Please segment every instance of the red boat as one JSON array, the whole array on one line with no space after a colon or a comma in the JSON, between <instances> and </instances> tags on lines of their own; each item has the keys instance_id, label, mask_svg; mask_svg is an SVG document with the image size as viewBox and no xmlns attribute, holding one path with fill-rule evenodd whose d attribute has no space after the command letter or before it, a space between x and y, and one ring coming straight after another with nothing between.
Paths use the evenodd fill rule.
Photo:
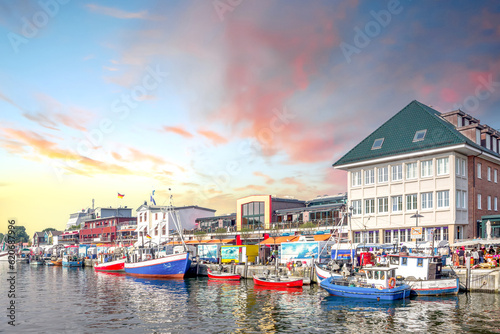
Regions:
<instances>
[{"instance_id":1,"label":"red boat","mask_svg":"<svg viewBox=\"0 0 500 334\"><path fill-rule=\"evenodd\" d=\"M208 270L208 275L209 279L222 280L240 280L241 278L242 277L238 274L236 274L221 272L212 272L209 268Z\"/></svg>"},{"instance_id":2,"label":"red boat","mask_svg":"<svg viewBox=\"0 0 500 334\"><path fill-rule=\"evenodd\" d=\"M109 272L124 272L125 261L125 257L114 261L101 263L98 263L94 265L94 270L96 271Z\"/></svg>"},{"instance_id":3,"label":"red boat","mask_svg":"<svg viewBox=\"0 0 500 334\"><path fill-rule=\"evenodd\" d=\"M263 286L272 287L303 287L303 279L299 278L280 277L270 276L257 276L253 275L254 284Z\"/></svg>"}]
</instances>

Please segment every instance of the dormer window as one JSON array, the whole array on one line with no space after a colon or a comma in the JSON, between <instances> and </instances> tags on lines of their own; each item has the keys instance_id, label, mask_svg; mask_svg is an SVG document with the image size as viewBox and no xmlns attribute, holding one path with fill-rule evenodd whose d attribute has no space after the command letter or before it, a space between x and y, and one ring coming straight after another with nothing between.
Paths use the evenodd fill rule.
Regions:
<instances>
[{"instance_id":1,"label":"dormer window","mask_svg":"<svg viewBox=\"0 0 500 334\"><path fill-rule=\"evenodd\" d=\"M427 129L424 130L418 130L415 134L414 139L413 137L413 142L416 142L423 141L425 137Z\"/></svg>"},{"instance_id":2,"label":"dormer window","mask_svg":"<svg viewBox=\"0 0 500 334\"><path fill-rule=\"evenodd\" d=\"M380 149L381 148L384 141L384 138L378 138L380 139L375 139L371 149L372 150Z\"/></svg>"}]
</instances>

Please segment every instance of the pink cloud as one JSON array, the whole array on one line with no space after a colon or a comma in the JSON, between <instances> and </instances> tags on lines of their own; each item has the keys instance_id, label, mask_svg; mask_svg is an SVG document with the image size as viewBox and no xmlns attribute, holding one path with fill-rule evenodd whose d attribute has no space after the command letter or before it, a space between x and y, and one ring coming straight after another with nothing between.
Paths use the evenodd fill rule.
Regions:
<instances>
[{"instance_id":1,"label":"pink cloud","mask_svg":"<svg viewBox=\"0 0 500 334\"><path fill-rule=\"evenodd\" d=\"M212 131L206 130L198 130L197 132L206 138L212 141L213 144L216 145L224 144L228 142L228 140L220 135Z\"/></svg>"},{"instance_id":2,"label":"pink cloud","mask_svg":"<svg viewBox=\"0 0 500 334\"><path fill-rule=\"evenodd\" d=\"M175 127L171 126L164 126L161 128L165 131L175 133L186 138L192 138L193 136L193 135L182 127L180 126Z\"/></svg>"},{"instance_id":3,"label":"pink cloud","mask_svg":"<svg viewBox=\"0 0 500 334\"><path fill-rule=\"evenodd\" d=\"M261 172L254 172L253 174L256 176L262 177L266 180L266 184L270 185L274 183L276 181L269 176Z\"/></svg>"}]
</instances>

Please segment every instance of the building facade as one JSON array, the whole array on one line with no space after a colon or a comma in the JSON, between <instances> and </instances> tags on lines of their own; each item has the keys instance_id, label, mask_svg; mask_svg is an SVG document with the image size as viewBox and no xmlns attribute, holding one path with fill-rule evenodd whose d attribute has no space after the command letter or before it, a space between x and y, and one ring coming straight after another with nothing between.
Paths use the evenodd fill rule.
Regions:
<instances>
[{"instance_id":1,"label":"building facade","mask_svg":"<svg viewBox=\"0 0 500 334\"><path fill-rule=\"evenodd\" d=\"M390 243L410 241L419 238L425 240L454 240L477 236L480 217L486 211L479 211L478 206L483 207L491 203L491 209L486 212L494 212L494 200L500 195L499 188L494 186L494 170L498 170L500 162L498 140L493 148L493 134L489 135L490 149L485 144L485 127L476 120L460 111L443 114L414 100L407 106L366 138L334 164L334 167L348 172L348 196L351 213L351 236L354 242L369 242ZM490 173L492 182L484 184L486 173ZM413 230L415 235L411 235L413 226L422 228ZM478 167L482 174L478 177Z\"/></svg>"},{"instance_id":2,"label":"building facade","mask_svg":"<svg viewBox=\"0 0 500 334\"><path fill-rule=\"evenodd\" d=\"M111 216L104 218L98 218L86 221L83 228L79 232L79 243L114 243L122 241L118 238L119 234L118 233L121 226L136 225L136 218L131 216L127 217L121 217Z\"/></svg>"}]
</instances>

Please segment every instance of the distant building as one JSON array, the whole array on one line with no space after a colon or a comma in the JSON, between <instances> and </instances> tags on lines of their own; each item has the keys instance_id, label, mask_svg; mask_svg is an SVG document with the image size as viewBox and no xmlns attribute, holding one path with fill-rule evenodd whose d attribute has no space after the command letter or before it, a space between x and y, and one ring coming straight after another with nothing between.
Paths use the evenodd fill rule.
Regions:
<instances>
[{"instance_id":1,"label":"distant building","mask_svg":"<svg viewBox=\"0 0 500 334\"><path fill-rule=\"evenodd\" d=\"M202 230L210 232L215 232L219 228L225 228L229 231L234 231L236 224L236 212L231 214L223 215L198 218L196 220L196 228Z\"/></svg>"},{"instance_id":2,"label":"distant building","mask_svg":"<svg viewBox=\"0 0 500 334\"><path fill-rule=\"evenodd\" d=\"M121 226L128 226L132 225L136 226L136 217L128 216L130 217L121 217L111 216L109 217L92 219L85 222L83 227L79 231L79 243L115 243L121 241L118 237L118 232Z\"/></svg>"},{"instance_id":3,"label":"distant building","mask_svg":"<svg viewBox=\"0 0 500 334\"><path fill-rule=\"evenodd\" d=\"M72 227L77 226L83 226L85 222L94 219L98 218L117 217L132 217L132 208L123 207L115 208L111 207L107 208L102 207L98 207L94 209L88 208L76 213L70 214L70 217L66 225L66 231Z\"/></svg>"},{"instance_id":4,"label":"distant building","mask_svg":"<svg viewBox=\"0 0 500 334\"><path fill-rule=\"evenodd\" d=\"M91 209L82 209L82 211L70 214L70 218L66 224L66 230L67 230L75 226L83 225L85 221L93 218L93 210Z\"/></svg>"},{"instance_id":5,"label":"distant building","mask_svg":"<svg viewBox=\"0 0 500 334\"><path fill-rule=\"evenodd\" d=\"M442 114L430 107L416 101L412 102L378 128L336 162L334 167L348 172L348 204L352 209L352 237L354 242L370 242L391 243L415 240L410 231L413 226L422 227L422 240L450 240L477 237L483 228L481 217L498 211L497 203L500 192L498 185L498 171L500 167L500 133L460 110Z\"/></svg>"},{"instance_id":6,"label":"distant building","mask_svg":"<svg viewBox=\"0 0 500 334\"><path fill-rule=\"evenodd\" d=\"M46 239L46 235L45 232L35 232L32 239L32 245L33 247L37 247L48 244L48 239Z\"/></svg>"},{"instance_id":7,"label":"distant building","mask_svg":"<svg viewBox=\"0 0 500 334\"><path fill-rule=\"evenodd\" d=\"M193 230L196 226L196 220L199 218L213 216L216 210L195 206L174 207L174 211L170 211L168 206L161 206L147 205L146 203L137 208L137 224L138 242L141 243L148 240L145 235L149 235L154 243L162 243L168 240L172 234L171 231L177 234L175 223L179 221L180 225L179 228L187 230ZM177 219L174 212L177 212L179 218Z\"/></svg>"}]
</instances>

